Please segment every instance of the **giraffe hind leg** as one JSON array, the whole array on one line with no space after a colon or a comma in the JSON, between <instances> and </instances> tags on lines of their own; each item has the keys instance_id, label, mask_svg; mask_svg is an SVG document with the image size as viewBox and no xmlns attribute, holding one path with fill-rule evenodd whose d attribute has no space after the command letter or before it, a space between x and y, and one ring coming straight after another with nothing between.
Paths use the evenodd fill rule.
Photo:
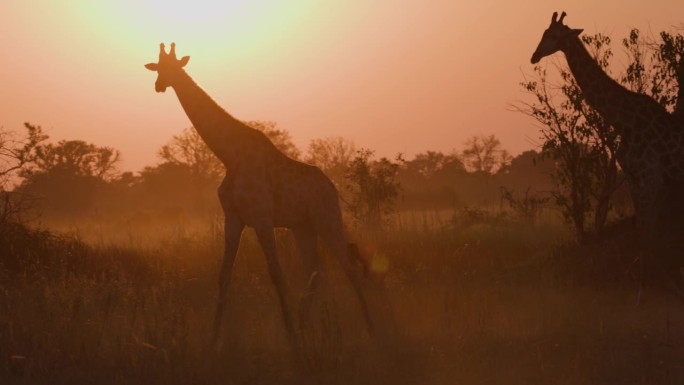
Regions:
<instances>
[{"instance_id":1,"label":"giraffe hind leg","mask_svg":"<svg viewBox=\"0 0 684 385\"><path fill-rule=\"evenodd\" d=\"M368 277L370 270L369 262L362 256L357 245L349 241L347 249L349 257L354 259L362 268L364 277Z\"/></svg>"},{"instance_id":2,"label":"giraffe hind leg","mask_svg":"<svg viewBox=\"0 0 684 385\"><path fill-rule=\"evenodd\" d=\"M224 255L219 276L219 291L214 323L214 341L216 342L220 336L220 332L222 320L222 316L226 307L227 295L235 259L239 246L240 238L243 227L243 225L227 218L225 225L225 238Z\"/></svg>"},{"instance_id":3,"label":"giraffe hind leg","mask_svg":"<svg viewBox=\"0 0 684 385\"><path fill-rule=\"evenodd\" d=\"M272 282L276 289L281 307L283 319L287 334L288 341L292 349L294 350L298 360L302 358L301 350L297 341L296 335L287 301L288 295L283 273L278 260L274 231L273 226L260 226L254 228L266 258L269 272Z\"/></svg>"},{"instance_id":4,"label":"giraffe hind leg","mask_svg":"<svg viewBox=\"0 0 684 385\"><path fill-rule=\"evenodd\" d=\"M302 258L306 274L308 281L306 287L304 296L300 299L299 306L299 312L300 328L308 323L310 310L316 293L323 279L321 273L319 266L319 255L317 249L317 233L309 226L301 226L292 229L294 236Z\"/></svg>"},{"instance_id":5,"label":"giraffe hind leg","mask_svg":"<svg viewBox=\"0 0 684 385\"><path fill-rule=\"evenodd\" d=\"M361 308L368 331L372 333L374 329L374 325L370 316L369 309L363 287L363 283L357 267L354 260L358 258L363 260L358 252L358 248L353 244L347 242L340 220L338 225L334 226L321 234L342 267L345 273L352 285ZM363 265L365 268L365 260Z\"/></svg>"},{"instance_id":6,"label":"giraffe hind leg","mask_svg":"<svg viewBox=\"0 0 684 385\"><path fill-rule=\"evenodd\" d=\"M232 270L239 246L240 239L244 224L237 218L226 213L224 228L225 234L224 254L219 277L219 290L214 321L213 334L212 340L214 344L218 343L220 336L222 317L227 305L227 298L228 290L231 278Z\"/></svg>"}]
</instances>

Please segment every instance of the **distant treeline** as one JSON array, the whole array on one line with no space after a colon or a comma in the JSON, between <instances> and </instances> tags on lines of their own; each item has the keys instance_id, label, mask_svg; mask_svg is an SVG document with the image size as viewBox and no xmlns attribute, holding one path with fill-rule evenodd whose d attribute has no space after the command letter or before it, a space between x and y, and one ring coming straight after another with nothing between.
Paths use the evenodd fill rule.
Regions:
<instances>
[{"instance_id":1,"label":"distant treeline","mask_svg":"<svg viewBox=\"0 0 684 385\"><path fill-rule=\"evenodd\" d=\"M212 154L194 130L189 128L172 138L158 152L159 162L138 172L121 171L118 167L120 153L116 149L98 146L79 140L50 141L38 126L27 123L22 140L4 142L4 147L14 149L16 168L5 167L5 194L11 193L13 201L5 210L20 212L25 216L39 216L45 220L87 217L103 217L140 221L152 218L167 219L221 214L215 191L225 173L224 167ZM436 210L501 205L503 191L521 196L525 193L543 194L553 189L553 162L544 159L536 152L531 150L514 157L509 156L495 136L475 136L462 144L462 149L447 153L432 151L420 153L408 160L399 153L394 159L376 158L371 150L359 148L351 141L340 137L313 140L304 153L292 143L289 133L272 122L255 121L248 124L265 132L280 149L291 157L320 167L336 184L346 208L358 219L379 220L382 215L393 210ZM4 138L13 134L4 130Z\"/></svg>"}]
</instances>

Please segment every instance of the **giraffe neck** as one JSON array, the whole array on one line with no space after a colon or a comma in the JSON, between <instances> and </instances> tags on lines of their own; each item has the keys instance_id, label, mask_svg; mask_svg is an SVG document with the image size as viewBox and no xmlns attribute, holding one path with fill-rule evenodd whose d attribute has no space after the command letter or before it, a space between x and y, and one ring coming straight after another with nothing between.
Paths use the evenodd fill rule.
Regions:
<instances>
[{"instance_id":1,"label":"giraffe neck","mask_svg":"<svg viewBox=\"0 0 684 385\"><path fill-rule=\"evenodd\" d=\"M251 129L232 116L220 106L200 87L194 81L185 71L183 69L174 83L173 88L179 100L181 105L192 124L207 145L224 164L232 163L230 147L239 146L238 138Z\"/></svg>"},{"instance_id":2,"label":"giraffe neck","mask_svg":"<svg viewBox=\"0 0 684 385\"><path fill-rule=\"evenodd\" d=\"M570 37L562 50L565 54L571 71L589 104L600 113L605 120L620 131L624 128L620 119L621 113L621 107L625 108L633 104L625 101L630 98L640 97L622 86L609 76L591 55L578 37Z\"/></svg>"}]
</instances>

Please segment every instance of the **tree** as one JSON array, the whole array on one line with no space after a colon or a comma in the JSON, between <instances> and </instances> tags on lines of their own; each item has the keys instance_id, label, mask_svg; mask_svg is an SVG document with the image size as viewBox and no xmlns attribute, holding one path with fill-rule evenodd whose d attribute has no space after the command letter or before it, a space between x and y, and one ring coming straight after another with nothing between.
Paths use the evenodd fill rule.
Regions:
<instances>
[{"instance_id":1,"label":"tree","mask_svg":"<svg viewBox=\"0 0 684 385\"><path fill-rule=\"evenodd\" d=\"M22 172L22 176L29 178L39 174L61 171L80 176L93 177L106 180L116 175L117 171L116 165L120 159L120 152L110 147L100 147L81 140L62 140L56 144L50 143L40 144L35 147L35 155L31 164Z\"/></svg>"},{"instance_id":2,"label":"tree","mask_svg":"<svg viewBox=\"0 0 684 385\"><path fill-rule=\"evenodd\" d=\"M447 168L454 168L461 170L465 170L463 163L457 154L445 154L437 151L425 151L427 152L417 154L412 160L405 162L405 166L408 171L417 173L425 178L429 179L437 175L443 170Z\"/></svg>"},{"instance_id":3,"label":"tree","mask_svg":"<svg viewBox=\"0 0 684 385\"><path fill-rule=\"evenodd\" d=\"M170 141L159 150L158 155L163 162L178 165L183 165L187 166L194 177L213 182L216 184L224 177L226 170L223 164L208 147L196 130L190 127L185 129L178 135L174 135Z\"/></svg>"},{"instance_id":4,"label":"tree","mask_svg":"<svg viewBox=\"0 0 684 385\"><path fill-rule=\"evenodd\" d=\"M165 162L153 167L145 167L140 173L139 179L132 190L145 209L158 213L166 211L170 209L182 211L187 214L203 214L216 212L220 208L217 204L216 193L217 183L213 180L206 179L203 175L199 175L188 164Z\"/></svg>"},{"instance_id":5,"label":"tree","mask_svg":"<svg viewBox=\"0 0 684 385\"><path fill-rule=\"evenodd\" d=\"M468 174L457 153L445 153L437 151L426 151L415 155L412 159L403 161L396 178L402 184L402 208L424 210L432 210L446 208L452 208L458 205L460 197L456 190L460 188L462 179Z\"/></svg>"},{"instance_id":6,"label":"tree","mask_svg":"<svg viewBox=\"0 0 684 385\"><path fill-rule=\"evenodd\" d=\"M549 157L555 161L557 166L552 175L558 187L552 192L556 202L567 219L573 224L578 242L586 241L586 223L591 211L594 207L594 232L598 234L604 227L610 207L610 199L623 180L618 174L617 155L619 139L611 128L595 110L585 101L582 91L567 67L558 67L561 81L560 86L554 86L548 79L546 69L536 65L534 79L527 79L521 84L525 90L534 96L536 102L520 106L520 111L532 117L541 123L542 147L542 156ZM604 35L582 36L583 41L591 50L600 66L608 71L612 52L610 48L610 38Z\"/></svg>"},{"instance_id":7,"label":"tree","mask_svg":"<svg viewBox=\"0 0 684 385\"><path fill-rule=\"evenodd\" d=\"M41 127L24 122L25 134L17 139L15 134L0 127L0 225L6 224L11 221L20 221L22 217L35 204L31 196L14 191L10 191L18 181L18 177L27 165L35 160L37 147L49 137L42 132Z\"/></svg>"},{"instance_id":8,"label":"tree","mask_svg":"<svg viewBox=\"0 0 684 385\"><path fill-rule=\"evenodd\" d=\"M464 143L465 148L462 153L463 160L470 170L474 172L482 172L491 174L511 160L509 154L501 148L501 142L493 135L477 135L467 139Z\"/></svg>"},{"instance_id":9,"label":"tree","mask_svg":"<svg viewBox=\"0 0 684 385\"><path fill-rule=\"evenodd\" d=\"M28 164L36 160L36 148L49 138L43 132L40 126L24 123L24 127L26 131L25 135L18 140L13 133L0 127L0 191L6 191L9 187L10 181Z\"/></svg>"},{"instance_id":10,"label":"tree","mask_svg":"<svg viewBox=\"0 0 684 385\"><path fill-rule=\"evenodd\" d=\"M368 229L377 229L381 228L384 216L393 211L395 202L399 194L400 186L396 179L400 164L383 157L376 161L372 160L373 154L371 150L363 149L358 151L356 156L352 161L346 176L348 183L348 187L351 192L350 201L346 203L355 221ZM396 160L401 161L400 156Z\"/></svg>"},{"instance_id":11,"label":"tree","mask_svg":"<svg viewBox=\"0 0 684 385\"><path fill-rule=\"evenodd\" d=\"M85 212L95 201L98 191L117 175L116 165L119 160L119 151L109 147L102 147L79 140L63 140L55 144L42 142L34 147L35 154L30 164L25 165L20 174L24 179L18 188L19 192L42 198L43 208L49 209L54 213L71 215Z\"/></svg>"},{"instance_id":12,"label":"tree","mask_svg":"<svg viewBox=\"0 0 684 385\"><path fill-rule=\"evenodd\" d=\"M660 42L649 36L643 37L638 29L632 29L628 37L621 41L628 54L629 62L624 74L620 77L621 82L635 92L647 94L671 112L679 116L684 115L684 67L684 36L664 31L660 33Z\"/></svg>"},{"instance_id":13,"label":"tree","mask_svg":"<svg viewBox=\"0 0 684 385\"><path fill-rule=\"evenodd\" d=\"M299 159L300 155L300 151L293 142L290 133L284 129L278 128L277 123L272 121L264 121L256 120L254 121L244 121L245 124L264 133L273 143L279 150L292 159Z\"/></svg>"},{"instance_id":14,"label":"tree","mask_svg":"<svg viewBox=\"0 0 684 385\"><path fill-rule=\"evenodd\" d=\"M226 169L223 164L210 149L194 128L190 127L183 130L180 134L174 135L170 141L159 150L158 155L162 161L178 165L184 165L189 167L193 175L202 179L219 183L226 173ZM279 150L295 160L299 157L299 151L292 141L290 134L286 130L278 128L276 123L271 121L246 121L245 124L264 133L274 144Z\"/></svg>"},{"instance_id":15,"label":"tree","mask_svg":"<svg viewBox=\"0 0 684 385\"><path fill-rule=\"evenodd\" d=\"M538 152L534 150L527 150L512 158L508 165L497 172L496 176L499 181L508 188L516 190L524 190L531 186L538 190L543 190L548 191L552 186L552 182L550 176L555 170L555 165L553 160L548 157L544 157Z\"/></svg>"},{"instance_id":16,"label":"tree","mask_svg":"<svg viewBox=\"0 0 684 385\"><path fill-rule=\"evenodd\" d=\"M308 163L318 167L339 187L342 183L349 168L357 152L356 146L352 141L339 137L324 138L314 139L310 142L305 160Z\"/></svg>"}]
</instances>

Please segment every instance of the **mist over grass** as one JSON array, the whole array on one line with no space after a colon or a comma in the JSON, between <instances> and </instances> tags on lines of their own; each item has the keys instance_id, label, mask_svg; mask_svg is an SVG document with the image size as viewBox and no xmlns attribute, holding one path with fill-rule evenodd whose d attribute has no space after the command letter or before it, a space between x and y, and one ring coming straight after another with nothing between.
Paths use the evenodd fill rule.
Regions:
<instances>
[{"instance_id":1,"label":"mist over grass","mask_svg":"<svg viewBox=\"0 0 684 385\"><path fill-rule=\"evenodd\" d=\"M334 259L325 252L322 263L327 284L317 295L309 325L299 337L305 348L306 371L297 368L287 341L276 294L268 276L265 261L253 233L246 230L235 267L220 350L211 349L209 334L216 297L218 267L223 245L221 228L212 220L115 228L111 223L71 225L71 235L57 235L12 224L0 231L0 378L7 384L55 383L142 384L298 384L302 383L357 384L395 383L400 384L532 384L647 384L682 383L683 375L684 310L679 302L656 285L643 286L629 237L594 246L576 247L562 225L547 220L534 227L492 217L477 223L463 224L446 213L414 213L399 214L385 232L353 234L375 270L366 287L377 329L373 336L368 334L351 287ZM306 280L293 239L287 231L277 231L280 257L290 290L290 304L294 307L304 291Z\"/></svg>"}]
</instances>

